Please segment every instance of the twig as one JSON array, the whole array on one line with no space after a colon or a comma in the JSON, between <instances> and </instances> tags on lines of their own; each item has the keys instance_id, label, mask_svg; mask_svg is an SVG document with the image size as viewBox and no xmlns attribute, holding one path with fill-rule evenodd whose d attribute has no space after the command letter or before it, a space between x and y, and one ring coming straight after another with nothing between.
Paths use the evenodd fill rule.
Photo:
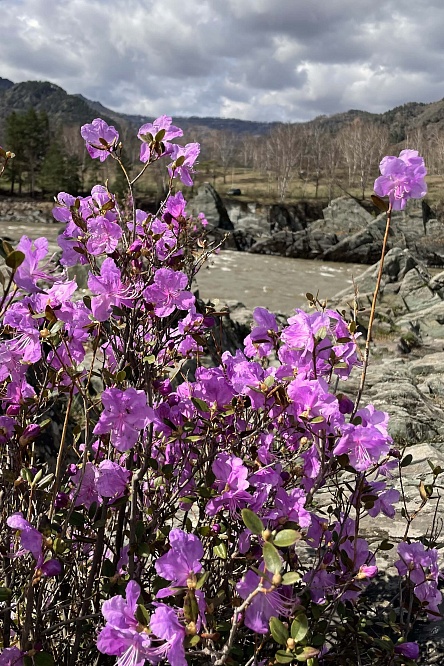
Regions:
<instances>
[{"instance_id":1,"label":"twig","mask_svg":"<svg viewBox=\"0 0 444 666\"><path fill-rule=\"evenodd\" d=\"M387 218L385 231L382 248L376 285L374 291L369 321L366 340L363 365L360 383L357 394L353 410L350 418L352 419L357 412L364 388L369 358L372 329L375 316L377 299L379 293L382 276L385 254L391 219L392 208L391 205L387 211Z\"/></svg>"}]
</instances>

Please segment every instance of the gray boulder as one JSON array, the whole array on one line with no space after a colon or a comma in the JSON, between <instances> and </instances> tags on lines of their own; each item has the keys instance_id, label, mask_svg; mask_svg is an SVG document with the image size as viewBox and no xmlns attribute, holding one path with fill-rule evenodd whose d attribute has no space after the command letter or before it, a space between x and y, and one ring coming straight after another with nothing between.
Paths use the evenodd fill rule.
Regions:
<instances>
[{"instance_id":1,"label":"gray boulder","mask_svg":"<svg viewBox=\"0 0 444 666\"><path fill-rule=\"evenodd\" d=\"M197 195L188 203L188 210L196 217L201 212L203 212L209 224L210 228L225 230L230 231L234 229L233 223L231 221L226 208L222 201L221 197L210 183L207 182L199 187Z\"/></svg>"}]
</instances>

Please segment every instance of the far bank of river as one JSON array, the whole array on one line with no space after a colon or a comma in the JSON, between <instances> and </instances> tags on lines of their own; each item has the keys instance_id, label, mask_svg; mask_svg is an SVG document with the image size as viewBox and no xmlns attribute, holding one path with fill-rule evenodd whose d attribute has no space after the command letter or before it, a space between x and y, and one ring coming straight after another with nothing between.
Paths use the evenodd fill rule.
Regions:
<instances>
[{"instance_id":1,"label":"far bank of river","mask_svg":"<svg viewBox=\"0 0 444 666\"><path fill-rule=\"evenodd\" d=\"M329 299L352 283L367 267L366 265L289 258L267 255L257 255L227 250L212 258L207 265L201 270L196 279L196 286L199 290L199 295L204 299L236 300L241 302L250 310L258 306L266 307L272 311L290 314L294 309L307 304L306 293L310 292L322 299Z\"/></svg>"}]
</instances>

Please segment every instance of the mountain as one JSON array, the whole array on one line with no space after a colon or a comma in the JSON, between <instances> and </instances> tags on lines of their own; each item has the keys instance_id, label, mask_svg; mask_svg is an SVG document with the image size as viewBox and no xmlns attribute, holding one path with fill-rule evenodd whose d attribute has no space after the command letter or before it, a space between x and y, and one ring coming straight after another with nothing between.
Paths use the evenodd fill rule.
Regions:
<instances>
[{"instance_id":1,"label":"mountain","mask_svg":"<svg viewBox=\"0 0 444 666\"><path fill-rule=\"evenodd\" d=\"M146 122L153 121L152 117L119 113L107 108L97 101L92 101L81 95L70 95L60 87L50 82L30 81L15 84L7 79L0 78L0 144L5 125L5 120L11 112L23 112L32 107L37 111L45 111L53 122L70 126L78 126L89 122L98 115L109 123L116 125L119 130L128 129L133 132ZM304 124L309 125L314 122L324 125L335 133L358 118L379 122L387 125L394 143L402 141L405 137L407 131L419 127L426 127L434 125L444 128L444 99L433 103L410 102L381 114L375 114L360 110L353 110L328 116L323 116ZM211 117L175 117L174 122L186 131L195 131L225 130L241 135L265 135L276 123L270 123Z\"/></svg>"},{"instance_id":2,"label":"mountain","mask_svg":"<svg viewBox=\"0 0 444 666\"><path fill-rule=\"evenodd\" d=\"M152 121L154 117L119 113L107 108L97 101L92 101L79 94L71 95L58 86L50 82L31 81L15 84L5 79L0 79L0 140L3 133L7 116L14 111L18 113L23 112L32 107L37 111L45 111L52 120L64 125L78 126L90 122L94 118L99 116L109 123L115 124L120 131L126 127L136 131L144 123ZM233 119L189 117L179 117L175 116L174 121L185 130L191 130L202 127L209 129L226 130L239 134L249 134L260 135L268 132L273 123L258 122Z\"/></svg>"},{"instance_id":3,"label":"mountain","mask_svg":"<svg viewBox=\"0 0 444 666\"><path fill-rule=\"evenodd\" d=\"M7 79L4 79L0 77L0 91L5 90L13 86L14 84L13 82Z\"/></svg>"}]
</instances>

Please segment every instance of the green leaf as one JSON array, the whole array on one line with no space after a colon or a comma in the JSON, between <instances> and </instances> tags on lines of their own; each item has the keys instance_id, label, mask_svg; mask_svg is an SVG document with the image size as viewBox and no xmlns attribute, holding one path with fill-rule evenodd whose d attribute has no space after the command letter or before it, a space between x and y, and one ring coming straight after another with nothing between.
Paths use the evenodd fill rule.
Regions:
<instances>
[{"instance_id":1,"label":"green leaf","mask_svg":"<svg viewBox=\"0 0 444 666\"><path fill-rule=\"evenodd\" d=\"M196 584L196 589L201 589L210 576L210 572L206 572L202 574L201 574Z\"/></svg>"},{"instance_id":2,"label":"green leaf","mask_svg":"<svg viewBox=\"0 0 444 666\"><path fill-rule=\"evenodd\" d=\"M107 558L102 565L101 574L104 577L110 578L115 575L115 567L113 563Z\"/></svg>"},{"instance_id":3,"label":"green leaf","mask_svg":"<svg viewBox=\"0 0 444 666\"><path fill-rule=\"evenodd\" d=\"M263 530L264 530L264 526L261 520L254 512L249 509L242 509L241 513L243 522L250 531L254 534L258 535L262 534Z\"/></svg>"},{"instance_id":4,"label":"green leaf","mask_svg":"<svg viewBox=\"0 0 444 666\"><path fill-rule=\"evenodd\" d=\"M383 212L387 212L389 208L389 204L378 196L376 195L371 195L371 198L373 203L377 208Z\"/></svg>"},{"instance_id":5,"label":"green leaf","mask_svg":"<svg viewBox=\"0 0 444 666\"><path fill-rule=\"evenodd\" d=\"M11 254L14 250L14 249L11 244L7 241L6 240L2 240L2 256L6 257L7 255Z\"/></svg>"},{"instance_id":6,"label":"green leaf","mask_svg":"<svg viewBox=\"0 0 444 666\"><path fill-rule=\"evenodd\" d=\"M188 647L193 647L197 645L200 641L201 640L199 635L195 635L188 638Z\"/></svg>"},{"instance_id":7,"label":"green leaf","mask_svg":"<svg viewBox=\"0 0 444 666\"><path fill-rule=\"evenodd\" d=\"M387 540L389 539L385 539L380 543L379 548L381 550L386 551L390 550L394 548L394 544L391 543Z\"/></svg>"},{"instance_id":8,"label":"green leaf","mask_svg":"<svg viewBox=\"0 0 444 666\"><path fill-rule=\"evenodd\" d=\"M284 575L282 579L282 585L291 585L299 581L301 577L299 573L297 572L289 572L285 574Z\"/></svg>"},{"instance_id":9,"label":"green leaf","mask_svg":"<svg viewBox=\"0 0 444 666\"><path fill-rule=\"evenodd\" d=\"M213 553L218 557L223 560L227 559L227 548L225 543L221 542L213 548Z\"/></svg>"},{"instance_id":10,"label":"green leaf","mask_svg":"<svg viewBox=\"0 0 444 666\"><path fill-rule=\"evenodd\" d=\"M288 652L285 650L278 650L275 655L275 659L277 663L283 664L287 664L291 663L294 659L294 658L293 654Z\"/></svg>"},{"instance_id":11,"label":"green leaf","mask_svg":"<svg viewBox=\"0 0 444 666\"><path fill-rule=\"evenodd\" d=\"M413 458L412 454L407 454L402 460L400 464L400 466L401 468L409 466L413 460Z\"/></svg>"},{"instance_id":12,"label":"green leaf","mask_svg":"<svg viewBox=\"0 0 444 666\"><path fill-rule=\"evenodd\" d=\"M8 601L10 598L12 594L12 592L10 588L4 587L0 587L0 602Z\"/></svg>"},{"instance_id":13,"label":"green leaf","mask_svg":"<svg viewBox=\"0 0 444 666\"><path fill-rule=\"evenodd\" d=\"M151 551L150 547L148 543L142 543L138 545L137 550L137 554L138 556L143 558L148 557L151 555Z\"/></svg>"},{"instance_id":14,"label":"green leaf","mask_svg":"<svg viewBox=\"0 0 444 666\"><path fill-rule=\"evenodd\" d=\"M83 515L81 513L74 511L71 515L69 519L69 524L75 527L83 527L85 524L85 519Z\"/></svg>"},{"instance_id":15,"label":"green leaf","mask_svg":"<svg viewBox=\"0 0 444 666\"><path fill-rule=\"evenodd\" d=\"M6 256L5 261L6 265L14 271L22 264L25 259L25 254L18 250L14 250Z\"/></svg>"},{"instance_id":16,"label":"green leaf","mask_svg":"<svg viewBox=\"0 0 444 666\"><path fill-rule=\"evenodd\" d=\"M308 621L307 616L303 613L299 613L293 621L291 627L291 636L295 641L299 643L304 639L308 631Z\"/></svg>"},{"instance_id":17,"label":"green leaf","mask_svg":"<svg viewBox=\"0 0 444 666\"><path fill-rule=\"evenodd\" d=\"M197 407L200 411L206 412L210 412L210 407L207 402L198 398L191 398L192 402L196 408Z\"/></svg>"},{"instance_id":18,"label":"green leaf","mask_svg":"<svg viewBox=\"0 0 444 666\"><path fill-rule=\"evenodd\" d=\"M292 529L284 529L277 533L274 539L274 545L278 547L287 547L291 546L299 540L300 540L301 536L300 532Z\"/></svg>"},{"instance_id":19,"label":"green leaf","mask_svg":"<svg viewBox=\"0 0 444 666\"><path fill-rule=\"evenodd\" d=\"M150 619L150 615L148 611L144 605L142 604L138 604L137 607L136 614L136 618L142 625L147 626L149 625Z\"/></svg>"},{"instance_id":20,"label":"green leaf","mask_svg":"<svg viewBox=\"0 0 444 666\"><path fill-rule=\"evenodd\" d=\"M53 656L50 654L46 652L38 652L34 657L34 665L37 666L55 666L55 662Z\"/></svg>"},{"instance_id":21,"label":"green leaf","mask_svg":"<svg viewBox=\"0 0 444 666\"><path fill-rule=\"evenodd\" d=\"M309 659L311 659L319 654L319 650L315 648L308 646L307 646L303 648L302 652L296 654L295 656L297 661L304 662L305 662Z\"/></svg>"},{"instance_id":22,"label":"green leaf","mask_svg":"<svg viewBox=\"0 0 444 666\"><path fill-rule=\"evenodd\" d=\"M277 643L282 645L286 645L289 637L289 633L287 627L276 617L272 616L269 621L270 630L273 638Z\"/></svg>"},{"instance_id":23,"label":"green leaf","mask_svg":"<svg viewBox=\"0 0 444 666\"><path fill-rule=\"evenodd\" d=\"M269 542L265 542L263 546L263 556L266 568L269 572L273 573L280 573L282 565L282 561L280 556L276 548Z\"/></svg>"}]
</instances>

